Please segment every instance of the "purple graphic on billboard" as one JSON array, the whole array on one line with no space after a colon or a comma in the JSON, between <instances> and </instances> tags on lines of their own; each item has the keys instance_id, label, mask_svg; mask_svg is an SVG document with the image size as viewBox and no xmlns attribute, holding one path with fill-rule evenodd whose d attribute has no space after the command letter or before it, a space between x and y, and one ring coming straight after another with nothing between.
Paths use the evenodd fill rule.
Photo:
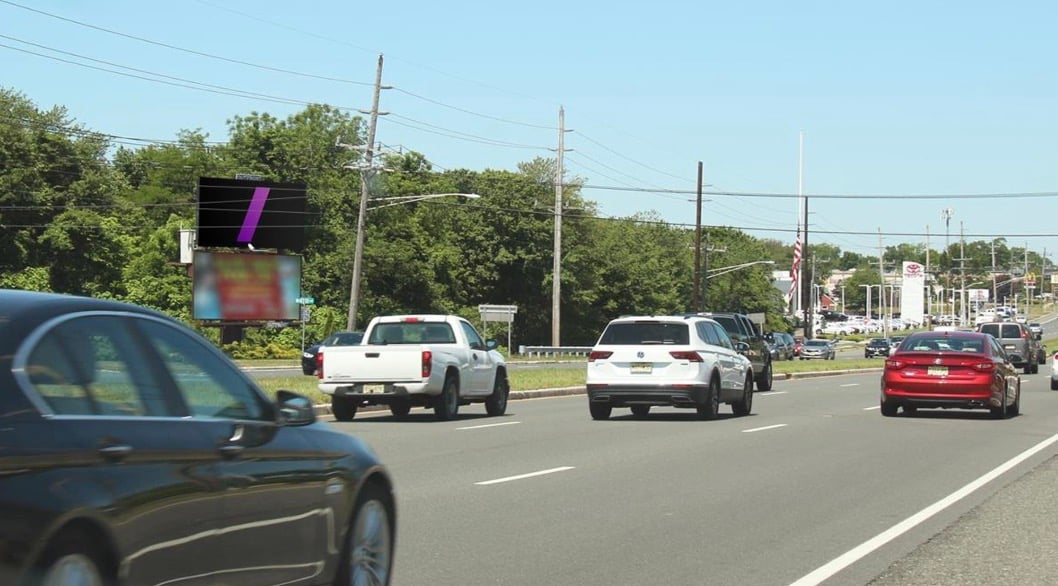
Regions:
<instances>
[{"instance_id":1,"label":"purple graphic on billboard","mask_svg":"<svg viewBox=\"0 0 1058 586\"><path fill-rule=\"evenodd\" d=\"M306 202L305 184L250 180L200 177L198 187L198 207L197 246L203 248L245 248L249 245L259 249L273 249L298 252L303 251Z\"/></svg>"}]
</instances>

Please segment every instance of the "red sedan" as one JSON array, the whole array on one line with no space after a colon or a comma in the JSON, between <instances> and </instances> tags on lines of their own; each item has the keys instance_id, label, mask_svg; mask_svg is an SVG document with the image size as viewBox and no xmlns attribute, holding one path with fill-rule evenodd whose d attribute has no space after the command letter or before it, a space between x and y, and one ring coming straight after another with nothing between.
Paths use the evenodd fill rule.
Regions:
<instances>
[{"instance_id":1,"label":"red sedan","mask_svg":"<svg viewBox=\"0 0 1058 586\"><path fill-rule=\"evenodd\" d=\"M883 416L893 417L901 407L905 415L911 415L919 408L989 409L994 418L1003 418L1020 413L1020 376L1003 349L991 335L974 332L951 331L947 332L920 332L909 335L895 352L887 359L881 381L880 407Z\"/></svg>"}]
</instances>

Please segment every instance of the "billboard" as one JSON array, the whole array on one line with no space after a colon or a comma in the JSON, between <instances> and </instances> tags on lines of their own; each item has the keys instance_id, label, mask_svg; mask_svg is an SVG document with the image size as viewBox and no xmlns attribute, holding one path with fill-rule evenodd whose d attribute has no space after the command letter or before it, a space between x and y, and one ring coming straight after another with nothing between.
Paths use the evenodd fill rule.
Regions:
<instances>
[{"instance_id":1,"label":"billboard","mask_svg":"<svg viewBox=\"0 0 1058 586\"><path fill-rule=\"evenodd\" d=\"M299 299L301 284L301 256L263 254L221 253L195 250L193 266L193 318L199 320L238 321L297 321L300 317Z\"/></svg>"},{"instance_id":2,"label":"billboard","mask_svg":"<svg viewBox=\"0 0 1058 586\"><path fill-rule=\"evenodd\" d=\"M272 249L302 252L304 245L306 198L305 185L297 183L282 183L252 180L199 177L198 196L197 246L207 248L249 248Z\"/></svg>"},{"instance_id":3,"label":"billboard","mask_svg":"<svg viewBox=\"0 0 1058 586\"><path fill-rule=\"evenodd\" d=\"M902 265L901 310L901 317L905 323L922 323L924 319L925 270L922 264L904 261Z\"/></svg>"}]
</instances>

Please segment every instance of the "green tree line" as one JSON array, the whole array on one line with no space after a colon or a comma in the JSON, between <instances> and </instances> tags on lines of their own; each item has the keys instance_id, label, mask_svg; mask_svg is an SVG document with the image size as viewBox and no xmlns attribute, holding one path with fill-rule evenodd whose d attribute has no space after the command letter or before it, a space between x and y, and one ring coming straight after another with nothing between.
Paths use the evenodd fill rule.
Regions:
<instances>
[{"instance_id":1,"label":"green tree line","mask_svg":"<svg viewBox=\"0 0 1058 586\"><path fill-rule=\"evenodd\" d=\"M212 141L200 130L183 130L171 141L140 144L83 127L62 106L43 110L17 91L0 88L0 287L60 292L118 299L158 309L191 324L191 280L185 267L179 265L179 229L195 227L197 178L257 174L274 181L306 183L308 208L302 222L307 244L303 254L303 291L318 301L306 331L313 341L346 324L361 175L350 168L360 153L339 147L338 142L362 146L367 132L363 118L325 105L311 105L283 120L261 111L231 117L225 141ZM422 153L406 152L383 154L384 169L369 184L369 198L445 193L478 193L480 199L442 198L372 210L367 214L359 323L381 314L404 312L457 313L478 322L478 304L518 305L512 336L515 344L547 344L550 339L556 161L539 157L519 164L516 170L435 170ZM695 231L686 224L674 226L650 211L618 219L598 217L595 203L584 197L579 177L564 177L561 303L562 344L591 345L607 321L622 314L665 314L692 311ZM782 316L785 301L769 280L772 267L764 264L706 279L702 294L706 309L767 313L770 329L789 329ZM722 267L773 259L775 268L790 267L792 243L755 238L731 227L706 227L702 234L708 246L707 267ZM249 331L248 343L257 347L298 348L302 337L299 328ZM827 261L817 267L820 280L831 269L869 264L870 259L821 243L812 250ZM506 339L506 332L490 324L490 334ZM215 329L201 331L216 340Z\"/></svg>"}]
</instances>

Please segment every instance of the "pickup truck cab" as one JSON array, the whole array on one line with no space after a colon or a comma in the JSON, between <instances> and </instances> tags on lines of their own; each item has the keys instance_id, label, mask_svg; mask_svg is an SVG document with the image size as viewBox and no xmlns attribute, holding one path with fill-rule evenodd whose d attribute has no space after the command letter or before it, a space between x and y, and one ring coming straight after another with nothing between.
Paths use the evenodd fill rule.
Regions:
<instances>
[{"instance_id":1,"label":"pickup truck cab","mask_svg":"<svg viewBox=\"0 0 1058 586\"><path fill-rule=\"evenodd\" d=\"M456 417L460 405L484 402L488 415L502 415L506 410L509 388L505 360L497 350L496 340L484 340L467 320L455 315L395 315L375 317L369 324L359 345L343 346L323 346L317 356L318 389L331 397L332 412L338 421L352 421L359 407L369 405L387 405L395 417L405 417L413 406L432 408L438 421Z\"/></svg>"}]
</instances>

